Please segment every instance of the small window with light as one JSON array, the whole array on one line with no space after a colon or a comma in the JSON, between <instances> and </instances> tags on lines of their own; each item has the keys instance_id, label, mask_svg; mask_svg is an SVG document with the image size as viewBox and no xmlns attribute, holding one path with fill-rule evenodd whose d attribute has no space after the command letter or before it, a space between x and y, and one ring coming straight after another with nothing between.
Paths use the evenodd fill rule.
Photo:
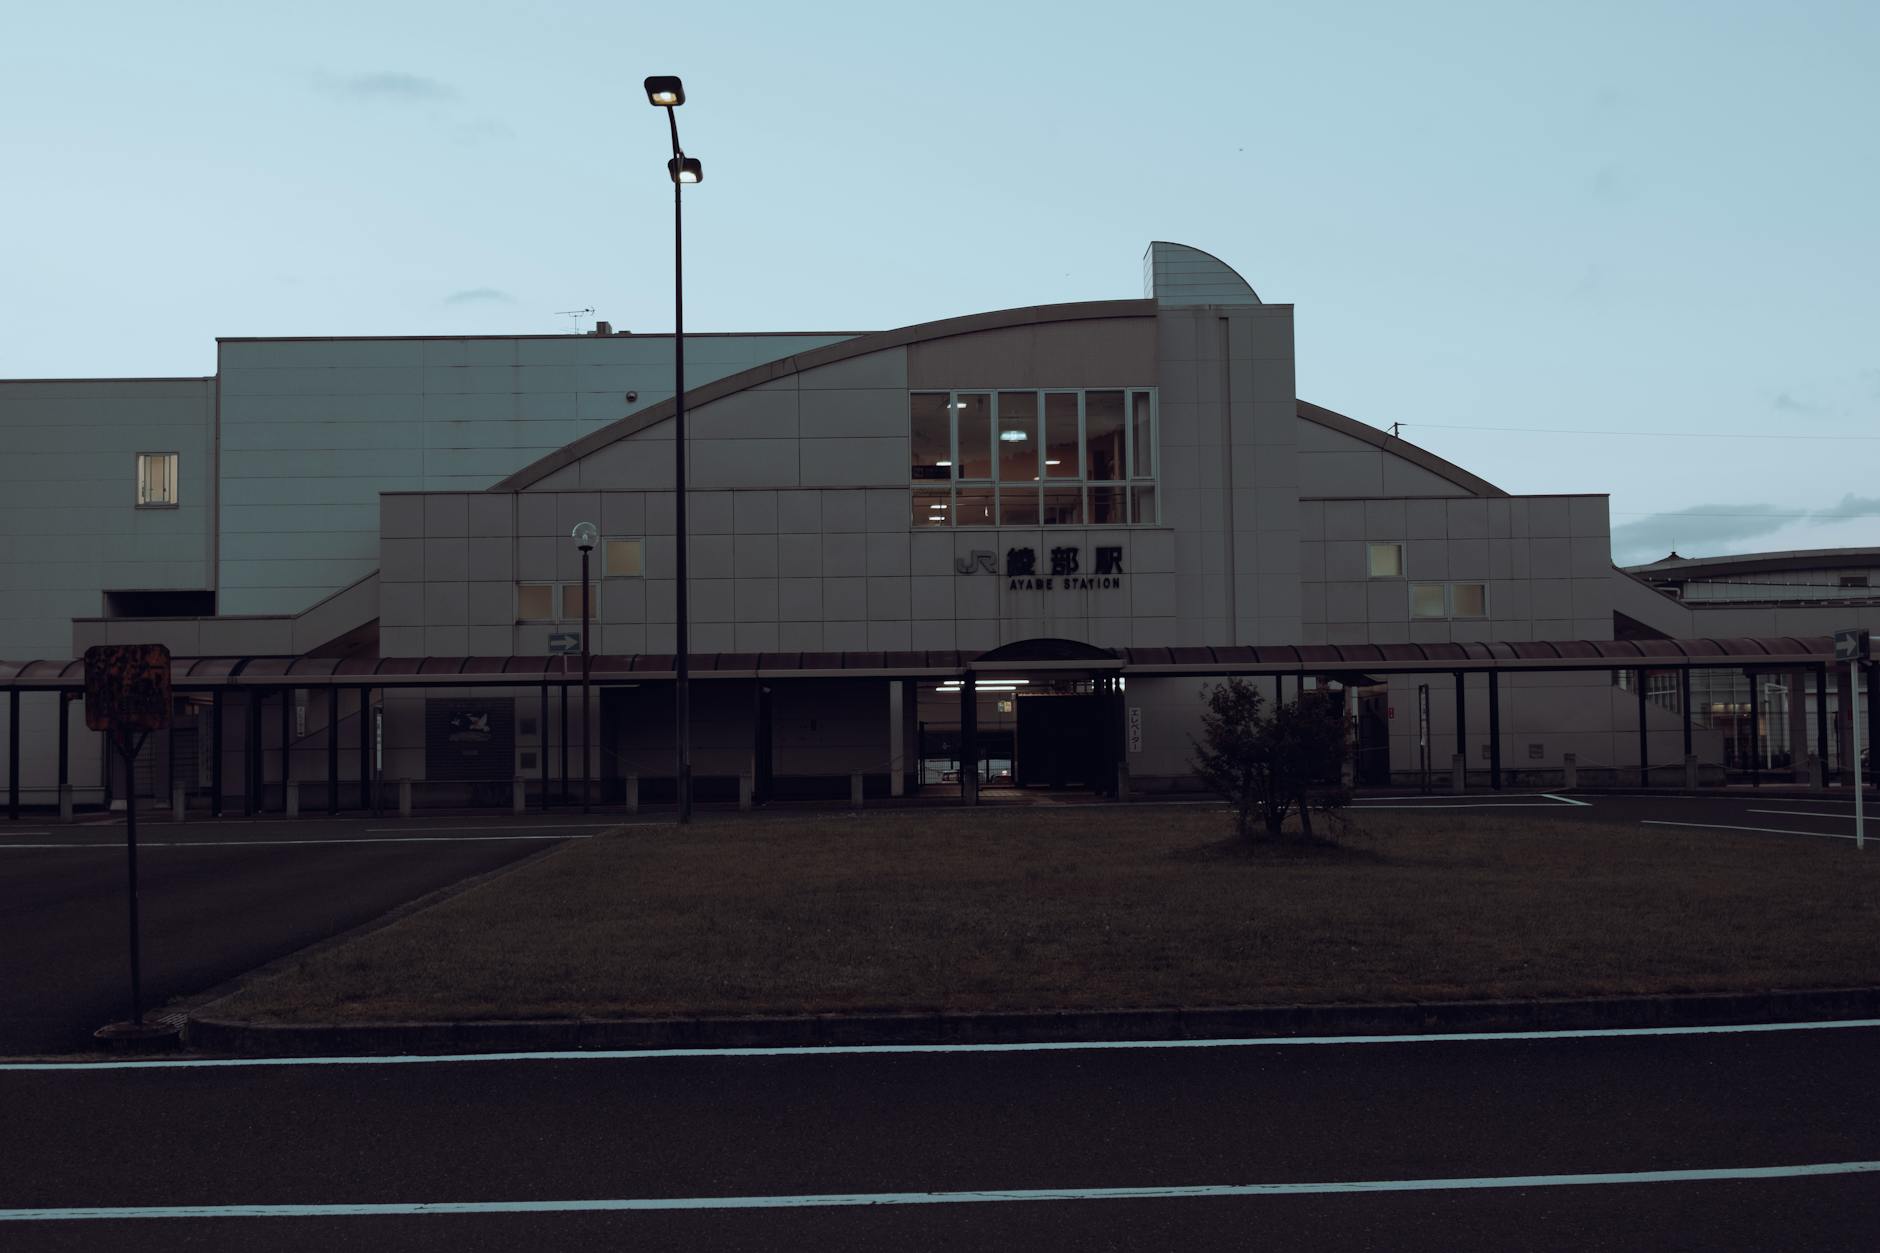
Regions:
<instances>
[{"instance_id":1,"label":"small window with light","mask_svg":"<svg viewBox=\"0 0 1880 1253\"><path fill-rule=\"evenodd\" d=\"M608 539L604 541L604 577L644 577L643 541L637 538L629 539Z\"/></svg>"},{"instance_id":2,"label":"small window with light","mask_svg":"<svg viewBox=\"0 0 1880 1253\"><path fill-rule=\"evenodd\" d=\"M178 454L174 452L137 453L136 460L136 507L141 508L172 508L178 505L177 478Z\"/></svg>"},{"instance_id":3,"label":"small window with light","mask_svg":"<svg viewBox=\"0 0 1880 1253\"><path fill-rule=\"evenodd\" d=\"M1404 576L1404 545L1400 543L1369 543L1368 548L1368 573L1370 578L1399 578Z\"/></svg>"}]
</instances>

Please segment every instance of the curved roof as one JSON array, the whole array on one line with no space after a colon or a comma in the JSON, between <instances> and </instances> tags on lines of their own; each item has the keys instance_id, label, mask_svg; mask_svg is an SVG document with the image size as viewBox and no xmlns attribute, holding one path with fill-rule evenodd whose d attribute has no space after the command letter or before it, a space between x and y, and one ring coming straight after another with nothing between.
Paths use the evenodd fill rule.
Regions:
<instances>
[{"instance_id":1,"label":"curved roof","mask_svg":"<svg viewBox=\"0 0 1880 1253\"><path fill-rule=\"evenodd\" d=\"M1477 496L1488 497L1508 497L1510 493L1426 450L1334 411L1301 400L1297 402L1298 416L1339 433L1365 442L1452 482Z\"/></svg>"},{"instance_id":2,"label":"curved roof","mask_svg":"<svg viewBox=\"0 0 1880 1253\"><path fill-rule=\"evenodd\" d=\"M1849 547L1808 550L1794 550L1693 558L1682 557L1675 554L1653 563L1623 567L1626 572L1635 575L1668 576L1716 576L1747 573L1820 569L1826 571L1856 567L1862 568L1880 566L1880 547Z\"/></svg>"},{"instance_id":3,"label":"curved roof","mask_svg":"<svg viewBox=\"0 0 1880 1253\"><path fill-rule=\"evenodd\" d=\"M1261 304L1260 297L1246 280L1232 267L1214 255L1198 248L1170 241L1151 241L1144 258L1144 294L1167 306Z\"/></svg>"},{"instance_id":4,"label":"curved roof","mask_svg":"<svg viewBox=\"0 0 1880 1253\"><path fill-rule=\"evenodd\" d=\"M1023 307L938 320L862 336L768 362L685 391L685 403L689 409L791 375L885 350L982 331L1048 323L1153 316L1156 304L1147 300L1109 300ZM486 489L492 492L512 492L525 489L558 470L590 454L675 416L677 401L669 398L613 422L535 461Z\"/></svg>"}]
</instances>

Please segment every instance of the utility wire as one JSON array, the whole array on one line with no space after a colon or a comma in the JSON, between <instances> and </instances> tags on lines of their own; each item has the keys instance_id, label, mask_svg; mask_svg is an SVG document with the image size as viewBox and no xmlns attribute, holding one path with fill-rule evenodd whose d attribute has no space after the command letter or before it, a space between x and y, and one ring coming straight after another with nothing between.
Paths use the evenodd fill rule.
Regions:
<instances>
[{"instance_id":1,"label":"utility wire","mask_svg":"<svg viewBox=\"0 0 1880 1253\"><path fill-rule=\"evenodd\" d=\"M1880 435L1761 434L1717 432L1614 430L1592 430L1576 428L1522 428L1427 423L1394 423L1398 427L1458 430L1480 432L1550 434L1717 439L1778 440L1788 442L1799 440L1842 441L1880 441Z\"/></svg>"}]
</instances>

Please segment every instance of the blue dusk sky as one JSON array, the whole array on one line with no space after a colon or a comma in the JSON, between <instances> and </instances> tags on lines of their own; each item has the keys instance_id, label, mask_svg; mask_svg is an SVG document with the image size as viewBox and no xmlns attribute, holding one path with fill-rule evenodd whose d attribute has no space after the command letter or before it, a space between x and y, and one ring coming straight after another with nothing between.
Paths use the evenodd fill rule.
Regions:
<instances>
[{"instance_id":1,"label":"blue dusk sky","mask_svg":"<svg viewBox=\"0 0 1880 1253\"><path fill-rule=\"evenodd\" d=\"M1880 160L1880 3L1380 3L633 3L32 4L7 0L1 49L0 378L211 374L216 336L543 333L575 325L557 311L592 307L619 330L671 329L671 221L665 124L639 88L646 73L683 75L682 137L707 174L687 200L687 326L699 331L870 330L995 308L1138 295L1146 242L1169 238L1218 254L1270 301L1295 303L1300 395L1408 438L1514 492L1610 492L1618 560L1880 542Z\"/></svg>"}]
</instances>

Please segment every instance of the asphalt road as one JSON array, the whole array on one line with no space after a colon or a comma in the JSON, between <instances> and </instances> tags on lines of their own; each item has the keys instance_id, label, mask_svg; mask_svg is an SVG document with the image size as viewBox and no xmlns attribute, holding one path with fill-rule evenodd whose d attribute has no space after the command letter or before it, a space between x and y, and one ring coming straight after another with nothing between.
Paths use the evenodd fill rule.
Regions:
<instances>
[{"instance_id":1,"label":"asphalt road","mask_svg":"<svg viewBox=\"0 0 1880 1253\"><path fill-rule=\"evenodd\" d=\"M1880 1086L1869 1081L1880 1026L1854 1028L1498 1040L927 1052L440 1061L0 1071L0 1099L13 1133L0 1139L0 1244L11 1250L117 1247L329 1249L580 1247L894 1249L1079 1248L1478 1250L1872 1249L1880 1232L1880 1174L1853 1168L1880 1166ZM399 1206L455 1202L471 1212L240 1216L237 1206ZM193 1216L21 1221L20 1210L214 1206ZM1202 1189L1118 1200L1090 1189ZM1739 1178L1745 1168L1825 1172ZM652 1201L687 1201L684 1208L618 1208Z\"/></svg>"},{"instance_id":2,"label":"asphalt road","mask_svg":"<svg viewBox=\"0 0 1880 1253\"><path fill-rule=\"evenodd\" d=\"M172 997L193 995L308 945L374 919L405 902L533 853L563 837L592 835L597 819L576 814L533 819L449 818L405 822L379 819L197 823L139 822L144 1004L156 1008ZM95 1028L130 1015L124 824L71 826L23 821L0 824L0 1057L89 1049Z\"/></svg>"}]
</instances>

